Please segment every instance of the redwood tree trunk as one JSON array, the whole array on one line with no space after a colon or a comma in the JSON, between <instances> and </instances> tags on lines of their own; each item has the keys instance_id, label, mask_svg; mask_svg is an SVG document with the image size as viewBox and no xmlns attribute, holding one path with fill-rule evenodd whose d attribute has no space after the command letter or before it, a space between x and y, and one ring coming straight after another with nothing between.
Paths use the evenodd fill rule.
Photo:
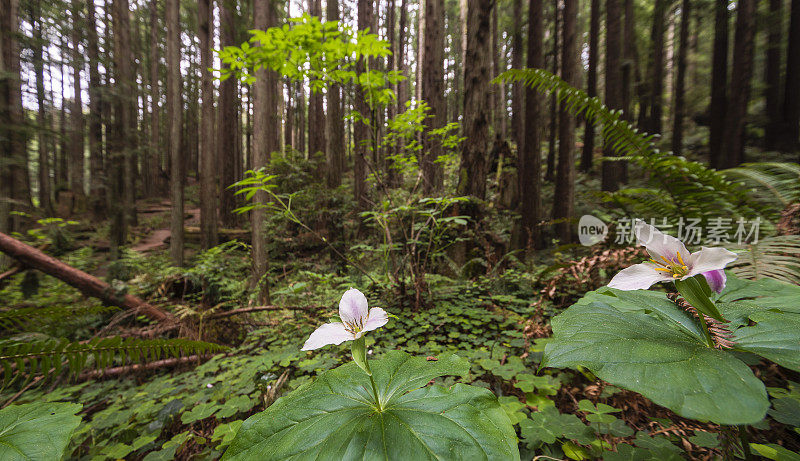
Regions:
<instances>
[{"instance_id":1,"label":"redwood tree trunk","mask_svg":"<svg viewBox=\"0 0 800 461\"><path fill-rule=\"evenodd\" d=\"M524 90L522 82L515 82L512 87L511 109L512 113L511 128L511 135L519 150L522 148L524 124L524 115L523 111L524 103ZM521 69L523 66L524 51L523 46L523 0L514 0L513 6L514 14L513 22L511 67L515 69Z\"/></svg>"},{"instance_id":2,"label":"redwood tree trunk","mask_svg":"<svg viewBox=\"0 0 800 461\"><path fill-rule=\"evenodd\" d=\"M183 172L183 162L181 149L181 119L180 76L180 37L179 0L166 0L167 46L167 103L170 139L169 140L169 155L171 160L170 177L171 218L170 223L171 238L170 243L170 254L173 265L182 266L184 262L183 246L184 242L184 199L182 178Z\"/></svg>"},{"instance_id":3,"label":"redwood tree trunk","mask_svg":"<svg viewBox=\"0 0 800 461\"><path fill-rule=\"evenodd\" d=\"M753 72L756 0L740 0L737 5L737 14L730 88L730 97L725 120L725 127L722 138L721 150L722 156L722 167L729 168L737 166L744 161L745 128L750 91L750 86Z\"/></svg>"},{"instance_id":4,"label":"redwood tree trunk","mask_svg":"<svg viewBox=\"0 0 800 461\"><path fill-rule=\"evenodd\" d=\"M519 150L518 168L519 172L519 187L520 207L523 235L526 247L536 249L541 248L542 242L539 224L541 217L541 173L542 97L536 90L526 87L525 92L525 107L524 132L522 146ZM543 47L543 0L530 0L528 15L528 42L527 67L541 69L545 67Z\"/></svg>"},{"instance_id":5,"label":"redwood tree trunk","mask_svg":"<svg viewBox=\"0 0 800 461\"><path fill-rule=\"evenodd\" d=\"M800 151L800 86L798 82L800 78L800 0L792 0L786 63L786 71L783 110L785 140L781 144L781 149L789 151Z\"/></svg>"},{"instance_id":6,"label":"redwood tree trunk","mask_svg":"<svg viewBox=\"0 0 800 461\"><path fill-rule=\"evenodd\" d=\"M464 66L464 105L463 126L465 139L463 146L458 185L458 195L468 195L484 200L486 191L487 164L485 154L487 150L490 100L489 82L490 78L490 26L491 10L494 4L493 0L474 0L469 2L467 14L467 42Z\"/></svg>"},{"instance_id":7,"label":"redwood tree trunk","mask_svg":"<svg viewBox=\"0 0 800 461\"><path fill-rule=\"evenodd\" d=\"M83 25L81 23L80 12L82 8L83 2L78 0L73 0L72 11L73 31L72 29L73 88L74 98L71 113L72 128L71 139L71 164L69 182L71 191L77 196L79 204L83 205L85 196L84 185L84 125L83 108L80 73L84 62L79 46L82 36Z\"/></svg>"},{"instance_id":8,"label":"redwood tree trunk","mask_svg":"<svg viewBox=\"0 0 800 461\"><path fill-rule=\"evenodd\" d=\"M366 185L366 161L368 149L367 145L370 141L370 131L368 126L359 121L355 122L354 131L354 196L358 209L365 210L367 206ZM357 25L359 30L370 28L373 22L373 14L374 4L373 0L358 0ZM370 109L367 103L364 92L357 87L355 96L354 109L367 118L370 114ZM366 71L366 64L362 57L356 65L356 72L360 74Z\"/></svg>"},{"instance_id":9,"label":"redwood tree trunk","mask_svg":"<svg viewBox=\"0 0 800 461\"><path fill-rule=\"evenodd\" d=\"M572 221L574 213L575 177L575 117L562 106L559 116L559 146L557 174L553 206L553 216L556 222L556 232L559 239L563 244L572 241ZM561 65L561 79L573 87L579 87L580 81L578 70L578 51L577 28L578 0L565 0L563 18L563 41Z\"/></svg>"},{"instance_id":10,"label":"redwood tree trunk","mask_svg":"<svg viewBox=\"0 0 800 461\"><path fill-rule=\"evenodd\" d=\"M683 146L683 120L685 116L685 86L689 40L689 28L691 17L691 4L690 0L683 0L681 6L681 20L679 44L679 48L677 60L677 71L674 88L675 95L672 146L672 150L675 155L681 155Z\"/></svg>"},{"instance_id":11,"label":"redwood tree trunk","mask_svg":"<svg viewBox=\"0 0 800 461\"><path fill-rule=\"evenodd\" d=\"M767 34L767 46L765 66L765 116L767 121L765 129L765 147L769 150L777 149L783 122L783 114L781 106L781 48L783 35L782 31L783 19L783 0L769 0L769 10ZM797 86L798 82L793 85Z\"/></svg>"},{"instance_id":12,"label":"redwood tree trunk","mask_svg":"<svg viewBox=\"0 0 800 461\"><path fill-rule=\"evenodd\" d=\"M312 90L309 98L308 117L309 149L309 158L319 153L325 154L325 115L323 107L323 96L321 92ZM309 11L310 15L321 18L321 0L309 0Z\"/></svg>"},{"instance_id":13,"label":"redwood tree trunk","mask_svg":"<svg viewBox=\"0 0 800 461\"><path fill-rule=\"evenodd\" d=\"M600 12L600 0L591 0L589 43L589 50L587 80L587 94L591 97L597 96L597 70L599 59ZM589 172L592 168L595 139L595 129L594 124L587 121L585 125L584 140L580 167L583 172Z\"/></svg>"},{"instance_id":14,"label":"redwood tree trunk","mask_svg":"<svg viewBox=\"0 0 800 461\"><path fill-rule=\"evenodd\" d=\"M649 88L648 96L649 98L649 113L645 130L652 134L662 133L663 99L664 73L665 64L664 51L665 17L668 4L668 0L655 0L651 33L651 59L648 82Z\"/></svg>"},{"instance_id":15,"label":"redwood tree trunk","mask_svg":"<svg viewBox=\"0 0 800 461\"><path fill-rule=\"evenodd\" d=\"M444 40L443 36L444 20L444 0L425 0L425 15L424 48L422 68L422 99L427 102L430 108L429 117L425 120L426 128L423 134L423 146L421 168L423 176L423 189L426 196L443 188L442 168L434 162L443 152L441 144L431 132L444 126L447 118L446 103L444 96Z\"/></svg>"},{"instance_id":16,"label":"redwood tree trunk","mask_svg":"<svg viewBox=\"0 0 800 461\"><path fill-rule=\"evenodd\" d=\"M710 165L715 168L721 167L722 161L722 140L728 103L727 92L727 77L729 38L729 16L727 0L715 0L715 26L712 65L711 94L711 100L709 110L710 125L709 134L709 157Z\"/></svg>"},{"instance_id":17,"label":"redwood tree trunk","mask_svg":"<svg viewBox=\"0 0 800 461\"><path fill-rule=\"evenodd\" d=\"M622 52L622 45L621 41L622 35L620 0L606 0L606 70L605 93L605 105L612 110L622 109L623 101L621 60ZM602 167L602 191L614 191L618 189L622 179L622 168L619 162L604 161ZM605 157L618 156L609 140L604 139L603 153Z\"/></svg>"},{"instance_id":18,"label":"redwood tree trunk","mask_svg":"<svg viewBox=\"0 0 800 461\"><path fill-rule=\"evenodd\" d=\"M220 216L220 223L223 227L232 228L236 226L238 221L237 216L232 212L236 207L236 200L233 190L227 187L239 180L236 170L240 153L238 148L239 142L239 119L237 83L236 79L230 78L220 83L219 88L218 115L218 126L219 134L217 142L218 151L217 155L219 178ZM236 38L235 7L231 0L221 0L219 4L220 8L220 40L222 46L235 46L240 44Z\"/></svg>"},{"instance_id":19,"label":"redwood tree trunk","mask_svg":"<svg viewBox=\"0 0 800 461\"><path fill-rule=\"evenodd\" d=\"M218 240L217 229L217 209L216 158L213 139L214 133L214 97L212 75L207 69L212 66L211 57L213 30L212 12L213 8L213 0L199 0L198 7L198 22L200 57L201 89L202 104L199 139L200 185L200 214L201 244L202 248L207 249L216 245Z\"/></svg>"},{"instance_id":20,"label":"redwood tree trunk","mask_svg":"<svg viewBox=\"0 0 800 461\"><path fill-rule=\"evenodd\" d=\"M340 185L345 166L344 124L341 105L341 86L337 84L331 84L328 90L327 99L327 116L325 120L325 149L327 161L327 182L329 187L334 188ZM329 21L339 21L339 0L327 0L326 16Z\"/></svg>"},{"instance_id":21,"label":"redwood tree trunk","mask_svg":"<svg viewBox=\"0 0 800 461\"><path fill-rule=\"evenodd\" d=\"M87 52L89 63L89 100L88 134L90 165L90 174L89 209L93 219L99 221L106 218L107 212L106 182L104 180L104 174L105 170L103 158L102 108L103 104L102 95L102 85L98 67L100 62L98 33L95 18L95 9L94 2L90 1L87 6Z\"/></svg>"}]
</instances>

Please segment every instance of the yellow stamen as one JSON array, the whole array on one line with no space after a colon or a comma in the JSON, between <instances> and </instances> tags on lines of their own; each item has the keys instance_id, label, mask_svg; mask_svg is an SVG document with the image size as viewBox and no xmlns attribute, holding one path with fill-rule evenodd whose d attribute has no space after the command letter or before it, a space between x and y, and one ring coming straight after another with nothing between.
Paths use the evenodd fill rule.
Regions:
<instances>
[{"instance_id":1,"label":"yellow stamen","mask_svg":"<svg viewBox=\"0 0 800 461\"><path fill-rule=\"evenodd\" d=\"M682 277L678 274L673 274L673 276L672 274L673 278L677 278Z\"/></svg>"},{"instance_id":2,"label":"yellow stamen","mask_svg":"<svg viewBox=\"0 0 800 461\"><path fill-rule=\"evenodd\" d=\"M681 256L680 252L677 252L677 258L682 266L686 269L686 265Z\"/></svg>"},{"instance_id":3,"label":"yellow stamen","mask_svg":"<svg viewBox=\"0 0 800 461\"><path fill-rule=\"evenodd\" d=\"M672 270L665 268L656 268L653 270L666 272L670 274L674 273L672 271Z\"/></svg>"}]
</instances>

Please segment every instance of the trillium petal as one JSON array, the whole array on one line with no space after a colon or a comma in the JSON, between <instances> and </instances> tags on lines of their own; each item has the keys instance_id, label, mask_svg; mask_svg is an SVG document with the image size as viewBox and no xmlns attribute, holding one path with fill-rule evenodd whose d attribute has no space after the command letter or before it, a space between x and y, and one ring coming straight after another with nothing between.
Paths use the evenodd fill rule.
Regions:
<instances>
[{"instance_id":1,"label":"trillium petal","mask_svg":"<svg viewBox=\"0 0 800 461\"><path fill-rule=\"evenodd\" d=\"M368 303L365 295L358 290L351 288L344 293L339 304L339 313L341 320L345 323L362 325L368 317Z\"/></svg>"},{"instance_id":2,"label":"trillium petal","mask_svg":"<svg viewBox=\"0 0 800 461\"><path fill-rule=\"evenodd\" d=\"M724 270L718 270L704 272L703 274L712 290L719 294L725 288L727 278Z\"/></svg>"},{"instance_id":3,"label":"trillium petal","mask_svg":"<svg viewBox=\"0 0 800 461\"><path fill-rule=\"evenodd\" d=\"M645 246L648 252L654 259L659 260L661 256L677 263L677 256L679 252L684 261L689 258L690 253L681 241L676 238L661 232L656 228L641 220L636 220L634 231L639 244Z\"/></svg>"},{"instance_id":4,"label":"trillium petal","mask_svg":"<svg viewBox=\"0 0 800 461\"><path fill-rule=\"evenodd\" d=\"M381 327L388 322L388 315L383 309L378 307L374 307L369 310L369 316L363 327L362 331L371 331Z\"/></svg>"},{"instance_id":5,"label":"trillium petal","mask_svg":"<svg viewBox=\"0 0 800 461\"><path fill-rule=\"evenodd\" d=\"M626 268L616 274L608 285L609 287L627 291L641 289L647 289L655 283L663 281L670 281L674 279L667 273L655 270L656 266L651 263L641 263Z\"/></svg>"},{"instance_id":6,"label":"trillium petal","mask_svg":"<svg viewBox=\"0 0 800 461\"><path fill-rule=\"evenodd\" d=\"M692 276L706 272L711 271L724 269L727 265L737 259L738 255L724 248L718 247L712 248L702 247L700 251L693 253L691 257L690 270L688 276Z\"/></svg>"},{"instance_id":7,"label":"trillium petal","mask_svg":"<svg viewBox=\"0 0 800 461\"><path fill-rule=\"evenodd\" d=\"M323 324L317 328L306 341L302 349L303 351L314 350L330 344L338 345L345 341L355 339L354 335L346 330L344 324L337 322Z\"/></svg>"}]
</instances>

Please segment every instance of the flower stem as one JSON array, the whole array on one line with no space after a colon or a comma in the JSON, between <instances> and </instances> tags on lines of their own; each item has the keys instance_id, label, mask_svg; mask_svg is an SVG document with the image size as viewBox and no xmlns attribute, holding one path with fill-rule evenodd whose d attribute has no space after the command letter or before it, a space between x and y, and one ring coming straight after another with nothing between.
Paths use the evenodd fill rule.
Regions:
<instances>
[{"instance_id":1,"label":"flower stem","mask_svg":"<svg viewBox=\"0 0 800 461\"><path fill-rule=\"evenodd\" d=\"M370 380L376 405L379 413L383 410L378 394L375 382L372 375L368 375Z\"/></svg>"}]
</instances>

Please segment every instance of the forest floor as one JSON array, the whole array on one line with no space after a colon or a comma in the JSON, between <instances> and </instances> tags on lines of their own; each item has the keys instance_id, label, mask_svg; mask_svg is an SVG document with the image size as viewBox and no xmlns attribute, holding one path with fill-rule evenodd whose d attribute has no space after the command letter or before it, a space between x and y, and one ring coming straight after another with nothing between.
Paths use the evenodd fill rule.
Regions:
<instances>
[{"instance_id":1,"label":"forest floor","mask_svg":"<svg viewBox=\"0 0 800 461\"><path fill-rule=\"evenodd\" d=\"M131 250L141 253L149 252L166 246L170 236L170 231L169 226L154 229L144 228L144 234L139 238L138 242L131 246ZM140 211L141 218L164 218L168 220L172 202L164 201L155 206L147 207ZM184 222L184 226L199 226L199 221L200 209L196 207L190 208L184 210L185 217ZM161 221L162 219L156 220Z\"/></svg>"}]
</instances>

